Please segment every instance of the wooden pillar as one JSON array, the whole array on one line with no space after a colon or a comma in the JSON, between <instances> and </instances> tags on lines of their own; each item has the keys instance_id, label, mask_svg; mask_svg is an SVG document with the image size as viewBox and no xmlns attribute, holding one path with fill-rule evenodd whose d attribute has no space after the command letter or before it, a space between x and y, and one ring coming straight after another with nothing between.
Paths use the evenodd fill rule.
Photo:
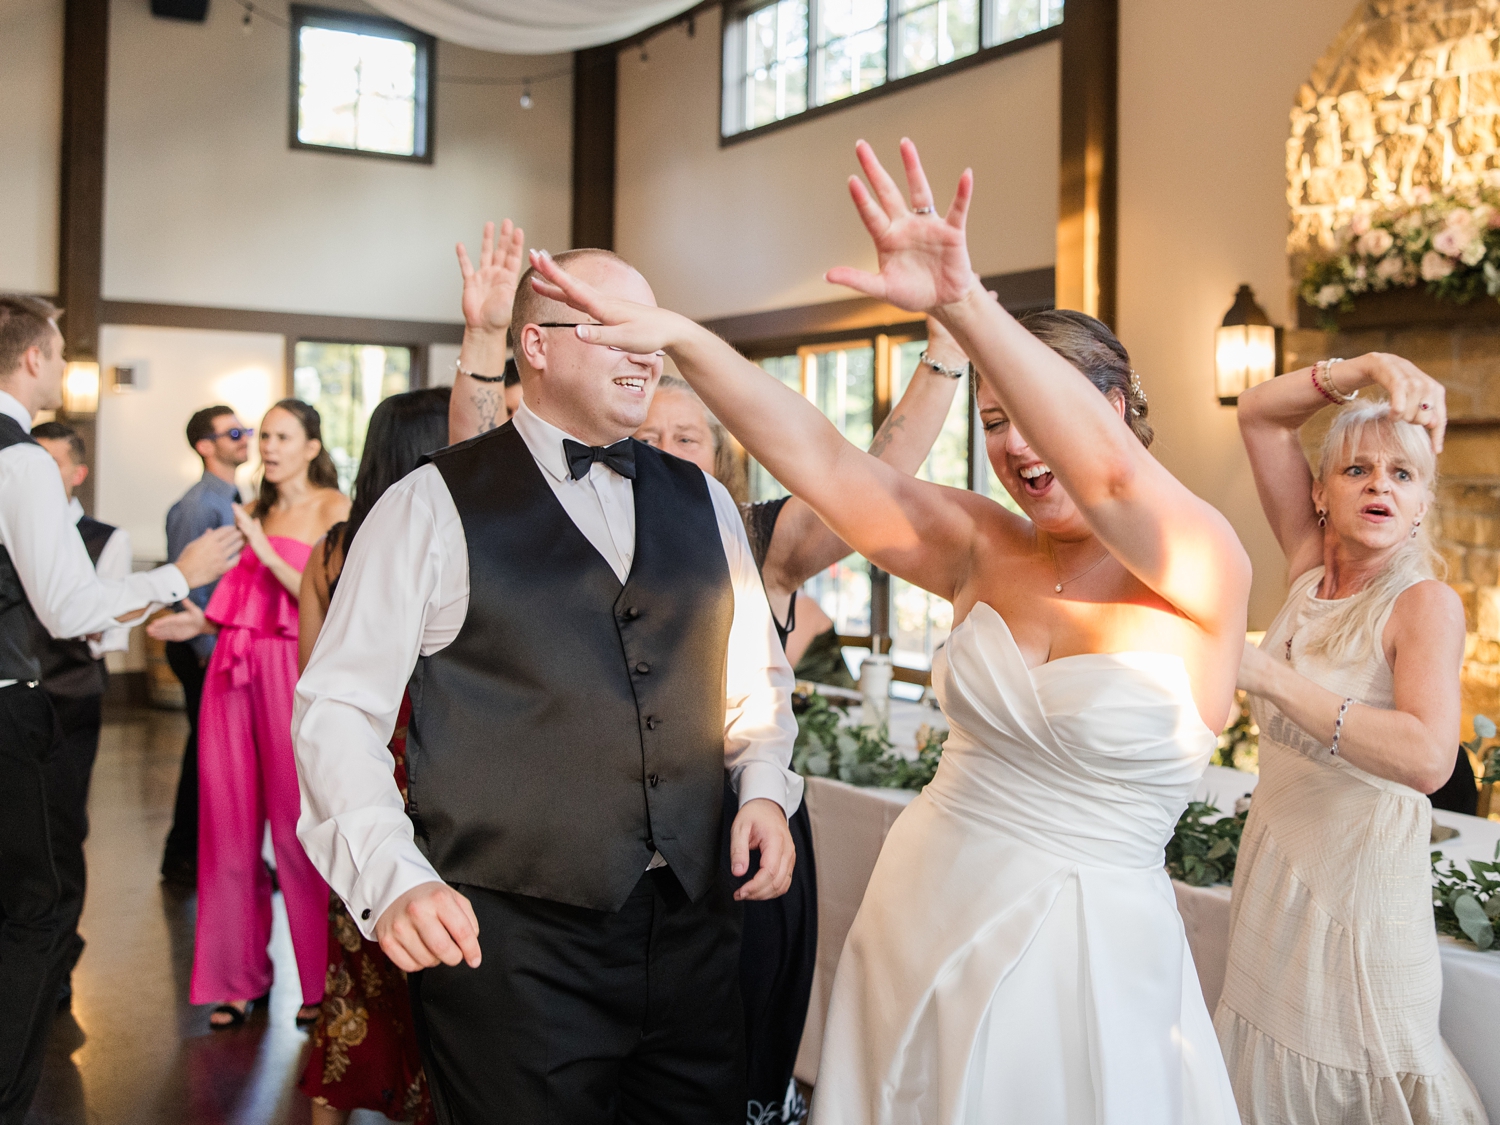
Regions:
<instances>
[{"instance_id":1,"label":"wooden pillar","mask_svg":"<svg viewBox=\"0 0 1500 1125\"><path fill-rule=\"evenodd\" d=\"M109 0L65 0L60 195L58 303L65 309L60 325L68 357L73 360L97 360L101 307ZM85 439L91 471L96 463L96 433L93 416L65 418ZM77 493L86 511L93 511L93 473Z\"/></svg>"},{"instance_id":2,"label":"wooden pillar","mask_svg":"<svg viewBox=\"0 0 1500 1125\"><path fill-rule=\"evenodd\" d=\"M614 248L614 226L617 116L617 74L618 44L576 52L574 60L573 91L573 134L571 242L573 247Z\"/></svg>"},{"instance_id":3,"label":"wooden pillar","mask_svg":"<svg viewBox=\"0 0 1500 1125\"><path fill-rule=\"evenodd\" d=\"M1084 311L1113 326L1116 313L1118 134L1118 0L1065 0L1062 30L1059 222L1057 232L1056 307Z\"/></svg>"}]
</instances>

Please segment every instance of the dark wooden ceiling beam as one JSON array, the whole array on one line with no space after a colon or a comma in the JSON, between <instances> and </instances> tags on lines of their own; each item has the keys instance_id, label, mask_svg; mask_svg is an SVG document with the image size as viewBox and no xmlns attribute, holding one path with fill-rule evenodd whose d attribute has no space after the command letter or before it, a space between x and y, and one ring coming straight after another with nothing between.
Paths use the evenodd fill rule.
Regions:
<instances>
[{"instance_id":1,"label":"dark wooden ceiling beam","mask_svg":"<svg viewBox=\"0 0 1500 1125\"><path fill-rule=\"evenodd\" d=\"M97 359L102 284L103 230L109 24L109 0L65 0L61 155L58 295L65 312L61 325L70 359Z\"/></svg>"},{"instance_id":2,"label":"dark wooden ceiling beam","mask_svg":"<svg viewBox=\"0 0 1500 1125\"><path fill-rule=\"evenodd\" d=\"M1118 144L1118 0L1065 0L1062 34L1059 208L1056 269L1056 307L1084 311L1113 326L1116 318L1118 221L1117 216Z\"/></svg>"}]
</instances>

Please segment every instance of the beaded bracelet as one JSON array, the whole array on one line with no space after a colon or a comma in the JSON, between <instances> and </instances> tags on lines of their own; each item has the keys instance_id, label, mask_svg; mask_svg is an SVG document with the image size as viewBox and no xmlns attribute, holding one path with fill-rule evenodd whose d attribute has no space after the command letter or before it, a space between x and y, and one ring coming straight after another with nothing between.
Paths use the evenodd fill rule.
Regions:
<instances>
[{"instance_id":1,"label":"beaded bracelet","mask_svg":"<svg viewBox=\"0 0 1500 1125\"><path fill-rule=\"evenodd\" d=\"M966 362L963 366L955 368L945 365L930 358L925 348L919 357L919 362L941 375L953 379L961 379L969 373L972 364Z\"/></svg>"},{"instance_id":2,"label":"beaded bracelet","mask_svg":"<svg viewBox=\"0 0 1500 1125\"><path fill-rule=\"evenodd\" d=\"M1356 702L1353 698L1346 698L1341 705L1336 720L1333 740L1330 749L1331 755L1338 755L1342 729L1348 709Z\"/></svg>"},{"instance_id":3,"label":"beaded bracelet","mask_svg":"<svg viewBox=\"0 0 1500 1125\"><path fill-rule=\"evenodd\" d=\"M1319 394L1332 404L1343 405L1353 401L1358 397L1358 391L1345 395L1339 393L1329 374L1333 364L1344 361L1338 357L1315 362L1311 369L1312 383Z\"/></svg>"}]
</instances>

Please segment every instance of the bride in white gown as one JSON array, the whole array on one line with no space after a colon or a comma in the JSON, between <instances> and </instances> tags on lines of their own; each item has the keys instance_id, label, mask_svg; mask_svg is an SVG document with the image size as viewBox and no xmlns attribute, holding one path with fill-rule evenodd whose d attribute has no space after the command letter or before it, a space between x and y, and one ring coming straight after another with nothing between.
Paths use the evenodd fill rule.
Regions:
<instances>
[{"instance_id":1,"label":"bride in white gown","mask_svg":"<svg viewBox=\"0 0 1500 1125\"><path fill-rule=\"evenodd\" d=\"M991 464L1028 519L981 496L908 478L848 444L811 404L682 316L601 296L538 253L536 288L594 319L574 330L583 341L642 353L664 348L713 411L761 463L871 562L954 603L956 626L933 678L952 731L936 778L894 825L838 966L813 1108L814 1125L1120 1125L1233 1125L1239 1117L1163 865L1163 849L1203 770L1231 705L1244 634L1250 564L1227 522L1148 455L1144 399L1123 348L1103 324L1076 313L1048 313L1021 326L985 295L969 263L964 233L973 177L965 171L947 217L937 215L914 146L902 143L912 208L863 142L857 151L874 194L855 178L849 188L878 253L879 273L834 269L827 278L945 323L984 376L978 400Z\"/></svg>"}]
</instances>

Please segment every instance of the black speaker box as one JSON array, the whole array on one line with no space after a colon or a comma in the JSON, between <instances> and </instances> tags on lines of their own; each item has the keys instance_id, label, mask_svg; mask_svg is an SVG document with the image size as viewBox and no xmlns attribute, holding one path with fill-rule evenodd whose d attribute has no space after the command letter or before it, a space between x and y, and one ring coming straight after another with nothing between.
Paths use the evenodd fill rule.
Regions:
<instances>
[{"instance_id":1,"label":"black speaker box","mask_svg":"<svg viewBox=\"0 0 1500 1125\"><path fill-rule=\"evenodd\" d=\"M209 0L150 0L150 8L153 16L196 22L205 22Z\"/></svg>"}]
</instances>

